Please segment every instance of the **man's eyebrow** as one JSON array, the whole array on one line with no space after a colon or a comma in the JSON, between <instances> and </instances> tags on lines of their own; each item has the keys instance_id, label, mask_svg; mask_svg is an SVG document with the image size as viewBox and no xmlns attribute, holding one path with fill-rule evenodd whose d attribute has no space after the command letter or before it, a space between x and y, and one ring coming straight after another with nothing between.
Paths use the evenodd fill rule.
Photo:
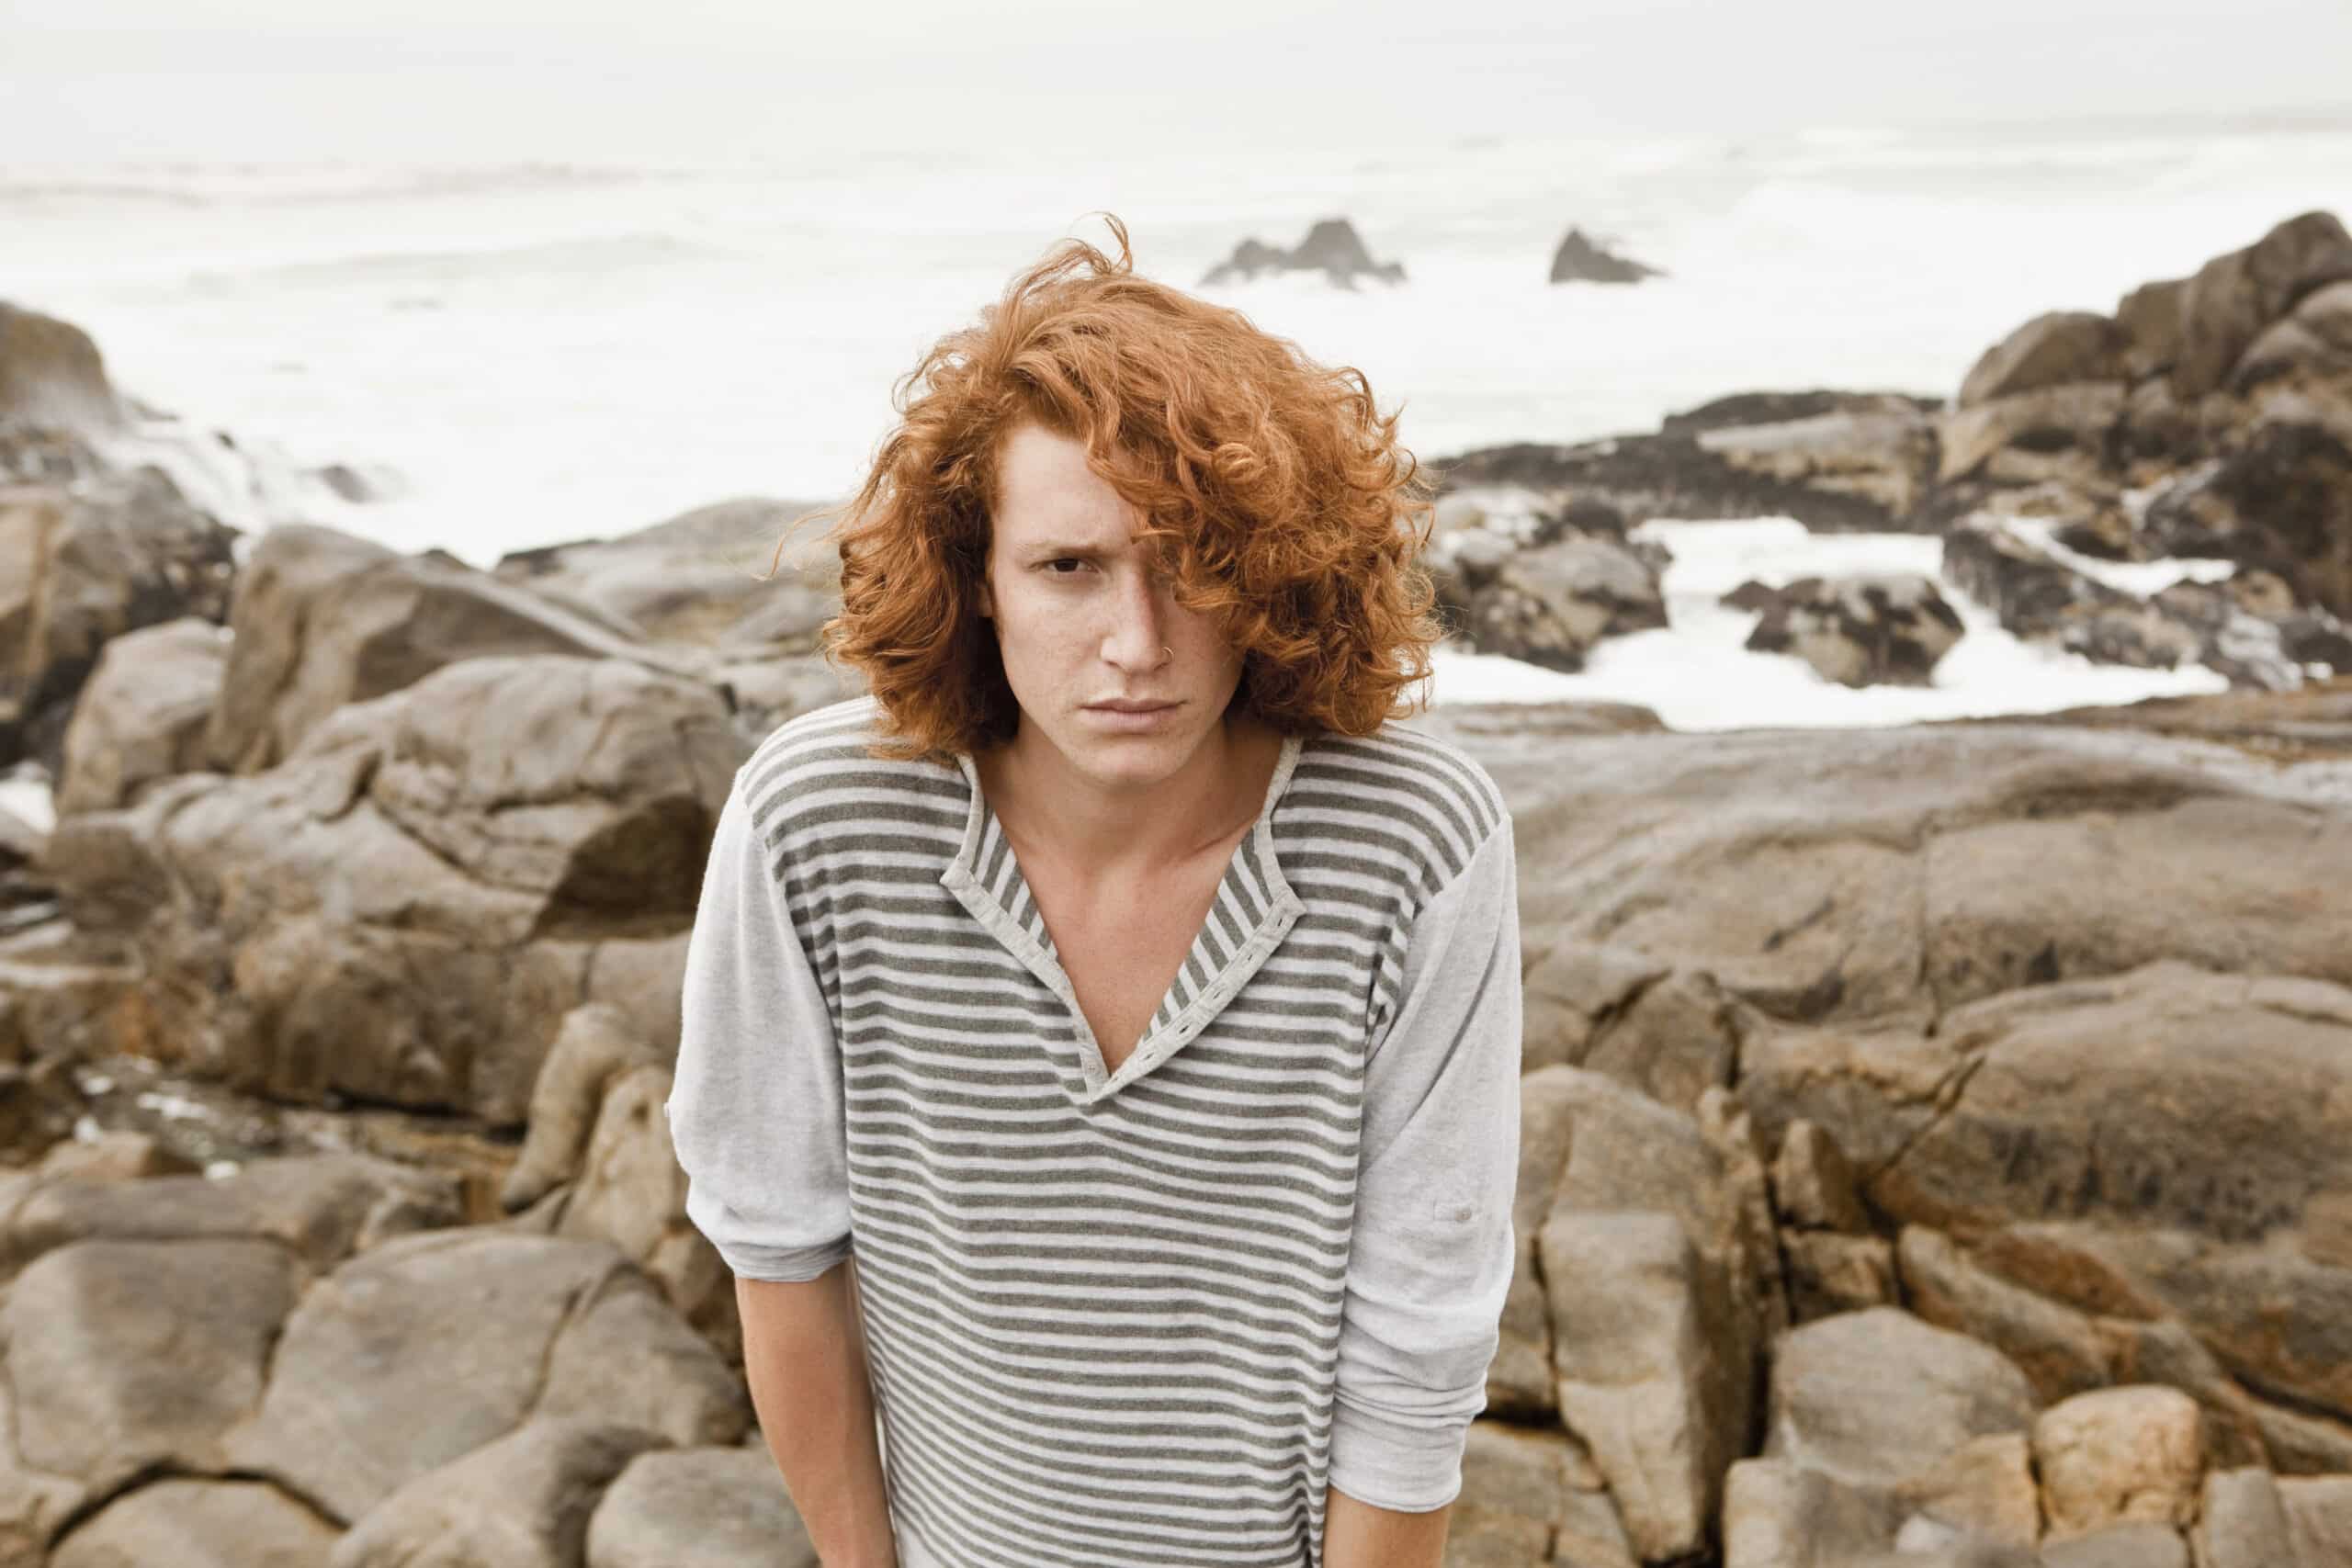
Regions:
<instances>
[{"instance_id":1,"label":"man's eyebrow","mask_svg":"<svg viewBox=\"0 0 2352 1568\"><path fill-rule=\"evenodd\" d=\"M1101 542L1070 542L1051 541L1021 546L1023 553L1037 555L1091 555L1117 553L1122 547L1113 547Z\"/></svg>"}]
</instances>

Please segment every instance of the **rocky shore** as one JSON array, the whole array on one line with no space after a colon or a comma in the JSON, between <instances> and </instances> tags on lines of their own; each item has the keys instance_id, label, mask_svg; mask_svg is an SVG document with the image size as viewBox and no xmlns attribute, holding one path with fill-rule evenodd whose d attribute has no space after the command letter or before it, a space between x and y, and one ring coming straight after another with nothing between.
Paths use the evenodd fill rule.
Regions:
<instances>
[{"instance_id":1,"label":"rocky shore","mask_svg":"<svg viewBox=\"0 0 2352 1568\"><path fill-rule=\"evenodd\" d=\"M1990 348L1950 404L1883 393L1747 393L1618 441L1473 452L1446 462L1431 558L1472 645L1572 670L1601 638L1662 624L1651 519L1791 514L1814 528L1936 534L1955 583L2022 635L2118 663L2210 662L2237 689L2117 708L1893 728L1675 733L1627 705L1444 706L1412 721L1471 749L1510 795L1520 849L1526 1031L1518 1269L1451 1534L1454 1565L2332 1568L2352 1562L2352 236L2313 213L2099 315L2044 316ZM0 311L0 764L53 785L55 821L0 818L0 1567L813 1563L745 1396L727 1273L684 1217L663 1122L684 947L713 818L736 763L780 719L850 692L812 650L835 588L805 550L763 579L793 505L731 501L624 538L523 552L489 572L306 525L234 536L151 470L114 471L94 444L114 392L86 336L26 309ZM1958 632L1934 581L1826 580L1740 589L1764 639L1846 683L1923 680ZM2137 593L2103 571L2196 557L2234 569Z\"/></svg>"}]
</instances>

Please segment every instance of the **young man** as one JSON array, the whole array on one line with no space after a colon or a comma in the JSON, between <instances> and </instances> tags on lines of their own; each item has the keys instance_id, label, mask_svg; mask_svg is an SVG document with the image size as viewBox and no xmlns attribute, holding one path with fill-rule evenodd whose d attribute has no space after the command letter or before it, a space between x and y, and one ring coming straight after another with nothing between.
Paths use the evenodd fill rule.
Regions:
<instances>
[{"instance_id":1,"label":"young man","mask_svg":"<svg viewBox=\"0 0 2352 1568\"><path fill-rule=\"evenodd\" d=\"M774 731L740 772L720 819L685 966L683 1038L668 1111L693 1218L738 1275L748 1378L768 1446L827 1568L1134 1568L1149 1563L1436 1568L1512 1268L1521 1004L1512 825L1492 779L1458 749L1391 725L1437 637L1412 466L1356 371L1322 368L1232 313L1135 276L1117 221L1120 260L1072 242L925 358L840 535L843 602L827 647L865 673L870 694L799 716Z\"/></svg>"}]
</instances>

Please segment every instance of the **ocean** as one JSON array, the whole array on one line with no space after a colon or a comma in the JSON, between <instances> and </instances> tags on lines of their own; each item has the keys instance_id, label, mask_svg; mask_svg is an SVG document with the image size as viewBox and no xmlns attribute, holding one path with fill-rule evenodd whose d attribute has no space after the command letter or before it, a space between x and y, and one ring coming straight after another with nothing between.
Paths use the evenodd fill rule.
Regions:
<instances>
[{"instance_id":1,"label":"ocean","mask_svg":"<svg viewBox=\"0 0 2352 1568\"><path fill-rule=\"evenodd\" d=\"M295 517L487 565L513 548L628 531L730 496L831 500L851 491L890 420L893 381L1064 234L1109 243L1104 209L1128 225L1139 270L1232 305L1322 360L1358 367L1424 458L1510 440L1563 441L1652 429L1665 414L1733 391L1826 387L1951 395L1977 355L2027 318L2052 309L2106 309L2143 280L2183 274L2312 207L2352 214L2352 115L2338 122L2073 126L1529 140L1170 157L745 159L723 164L221 164L0 165L0 299L69 319L95 335L119 387L160 411L117 454L164 463L200 503L248 529ZM1613 648L1574 678L1452 656L1438 677L1442 700L1593 694L1651 702L1678 728L1758 723L1871 723L2213 688L2211 671L2102 671L2038 649L1991 654L2005 633L1977 615L1949 689L1849 694L1787 660L1737 650L1746 620L1668 582L1676 626ZM1408 281L1344 292L1304 276L1201 289L1200 277L1246 237L1288 246L1317 218L1350 218L1377 260L1402 262ZM1784 529L1742 534L1660 523L1693 552L1685 582L1713 581L1735 549L1746 575L1786 581L1832 550L1933 568L1931 539L1826 542ZM1635 288L1548 285L1552 251L1573 225L1668 273ZM355 504L316 477L330 463L365 475L384 499Z\"/></svg>"}]
</instances>

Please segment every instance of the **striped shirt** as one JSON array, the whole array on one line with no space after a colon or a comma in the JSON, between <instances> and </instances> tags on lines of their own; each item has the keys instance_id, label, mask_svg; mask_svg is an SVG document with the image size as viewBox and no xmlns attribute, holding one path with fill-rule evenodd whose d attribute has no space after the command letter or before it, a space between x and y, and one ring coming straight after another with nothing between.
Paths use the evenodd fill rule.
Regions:
<instances>
[{"instance_id":1,"label":"striped shirt","mask_svg":"<svg viewBox=\"0 0 2352 1568\"><path fill-rule=\"evenodd\" d=\"M1192 950L1129 1056L1110 1072L971 760L889 761L865 753L879 710L864 696L797 716L770 735L738 773L718 822L685 964L682 1042L667 1111L693 1222L741 1277L808 1280L854 1254L893 1528L904 1568L1320 1564L1328 1485L1380 1507L1425 1512L1456 1497L1468 1423L1481 1409L1512 1264L1521 1000L1512 824L1492 778L1453 745L1391 724L1373 738L1287 737L1260 815L1233 854Z\"/></svg>"}]
</instances>

